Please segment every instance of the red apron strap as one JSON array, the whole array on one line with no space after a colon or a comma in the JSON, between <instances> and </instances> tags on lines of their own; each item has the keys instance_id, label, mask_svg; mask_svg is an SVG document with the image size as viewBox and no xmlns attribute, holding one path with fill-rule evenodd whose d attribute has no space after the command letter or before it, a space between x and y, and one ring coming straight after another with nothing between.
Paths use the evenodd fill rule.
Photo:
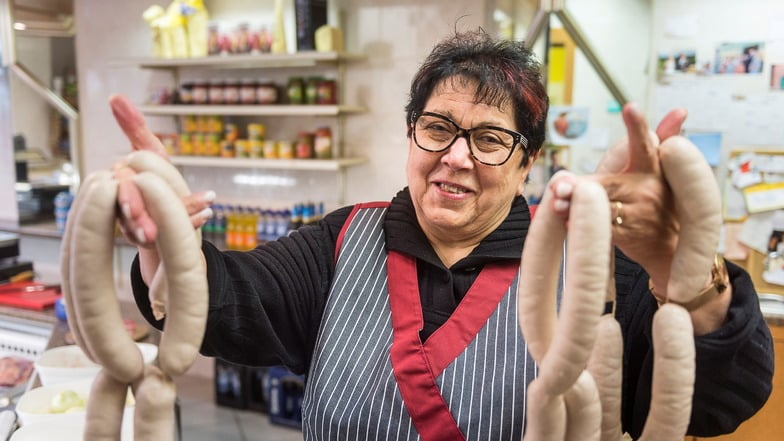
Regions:
<instances>
[{"instance_id":1,"label":"red apron strap","mask_svg":"<svg viewBox=\"0 0 784 441\"><path fill-rule=\"evenodd\" d=\"M449 364L461 353L467 348L496 309L504 296L507 292L512 281L519 270L519 261L507 261L509 262L489 264L481 272L448 321L433 333L424 344L424 349L427 355L434 376L438 377Z\"/></svg>"},{"instance_id":2,"label":"red apron strap","mask_svg":"<svg viewBox=\"0 0 784 441\"><path fill-rule=\"evenodd\" d=\"M394 373L403 400L422 441L463 441L464 437L441 394L427 360L419 336L423 323L416 271L416 262L414 258L391 250L388 256L387 266L389 278L390 304L393 328L393 341L390 351L390 355Z\"/></svg>"}]
</instances>

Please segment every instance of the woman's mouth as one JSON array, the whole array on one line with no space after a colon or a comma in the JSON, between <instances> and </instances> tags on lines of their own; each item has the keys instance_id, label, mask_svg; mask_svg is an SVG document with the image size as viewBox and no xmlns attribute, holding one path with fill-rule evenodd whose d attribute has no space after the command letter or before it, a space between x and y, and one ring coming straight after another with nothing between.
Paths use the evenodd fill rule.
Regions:
<instances>
[{"instance_id":1,"label":"woman's mouth","mask_svg":"<svg viewBox=\"0 0 784 441\"><path fill-rule=\"evenodd\" d=\"M445 192L452 194L462 194L470 192L465 188L445 183L437 183L438 188Z\"/></svg>"}]
</instances>

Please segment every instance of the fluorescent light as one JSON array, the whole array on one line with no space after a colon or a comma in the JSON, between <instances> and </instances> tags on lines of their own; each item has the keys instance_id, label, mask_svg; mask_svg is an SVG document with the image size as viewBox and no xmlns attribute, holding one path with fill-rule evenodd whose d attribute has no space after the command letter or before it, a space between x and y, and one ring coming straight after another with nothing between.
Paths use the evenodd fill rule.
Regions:
<instances>
[{"instance_id":1,"label":"fluorescent light","mask_svg":"<svg viewBox=\"0 0 784 441\"><path fill-rule=\"evenodd\" d=\"M23 31L26 30L27 26L24 23L20 22L15 22L13 26L14 29L17 30Z\"/></svg>"}]
</instances>

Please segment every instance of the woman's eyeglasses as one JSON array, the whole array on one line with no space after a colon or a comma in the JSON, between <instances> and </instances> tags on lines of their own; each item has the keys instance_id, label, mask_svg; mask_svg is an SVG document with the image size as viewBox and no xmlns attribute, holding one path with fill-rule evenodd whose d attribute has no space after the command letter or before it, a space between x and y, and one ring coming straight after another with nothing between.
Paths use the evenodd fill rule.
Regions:
<instances>
[{"instance_id":1,"label":"woman's eyeglasses","mask_svg":"<svg viewBox=\"0 0 784 441\"><path fill-rule=\"evenodd\" d=\"M514 131L494 126L481 126L468 129L462 128L446 116L430 112L424 112L419 115L415 114L412 122L414 143L421 149L431 152L441 152L449 148L460 137L466 137L469 150L474 159L483 164L491 166L499 166L508 161L517 145L521 144L523 149L527 148L528 142L524 135Z\"/></svg>"}]
</instances>

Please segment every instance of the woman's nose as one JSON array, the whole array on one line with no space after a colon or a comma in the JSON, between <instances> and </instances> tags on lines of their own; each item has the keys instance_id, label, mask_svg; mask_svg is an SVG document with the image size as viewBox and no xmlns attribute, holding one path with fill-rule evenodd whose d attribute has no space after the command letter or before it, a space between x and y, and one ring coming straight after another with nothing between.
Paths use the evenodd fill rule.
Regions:
<instances>
[{"instance_id":1,"label":"woman's nose","mask_svg":"<svg viewBox=\"0 0 784 441\"><path fill-rule=\"evenodd\" d=\"M442 161L449 165L451 167L456 169L461 168L465 168L473 166L473 160L469 145L469 139L467 134L460 134L449 148L447 149L442 157Z\"/></svg>"}]
</instances>

